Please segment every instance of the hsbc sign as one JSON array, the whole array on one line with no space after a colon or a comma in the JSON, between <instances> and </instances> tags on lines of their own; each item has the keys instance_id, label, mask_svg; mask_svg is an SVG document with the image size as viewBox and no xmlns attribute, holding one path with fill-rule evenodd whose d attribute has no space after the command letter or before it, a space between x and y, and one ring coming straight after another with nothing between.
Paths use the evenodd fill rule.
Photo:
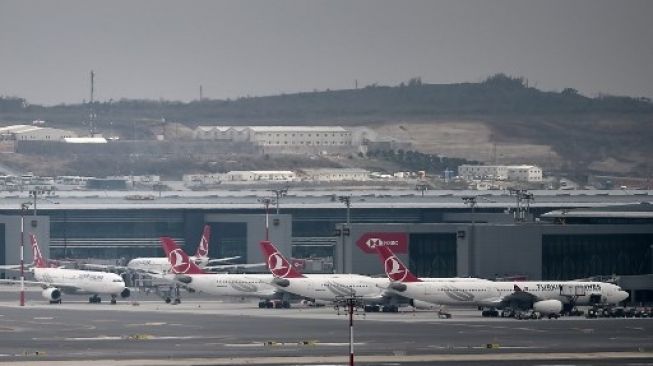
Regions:
<instances>
[{"instance_id":1,"label":"hsbc sign","mask_svg":"<svg viewBox=\"0 0 653 366\"><path fill-rule=\"evenodd\" d=\"M369 232L362 235L356 242L357 246L366 253L376 253L376 248L380 246L389 247L393 252L400 253L406 253L408 245L408 237L406 233L400 232Z\"/></svg>"}]
</instances>

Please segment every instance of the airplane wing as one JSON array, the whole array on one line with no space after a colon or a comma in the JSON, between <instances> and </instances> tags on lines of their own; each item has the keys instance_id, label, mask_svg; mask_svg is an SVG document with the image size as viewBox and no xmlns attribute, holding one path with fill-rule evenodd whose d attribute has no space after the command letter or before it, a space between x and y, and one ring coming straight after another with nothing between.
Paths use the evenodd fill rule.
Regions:
<instances>
[{"instance_id":1,"label":"airplane wing","mask_svg":"<svg viewBox=\"0 0 653 366\"><path fill-rule=\"evenodd\" d=\"M23 283L28 286L36 286L47 287L50 285L48 284L40 281L24 280ZM8 279L0 279L0 284L20 284L21 282L20 280Z\"/></svg>"},{"instance_id":2,"label":"airplane wing","mask_svg":"<svg viewBox=\"0 0 653 366\"><path fill-rule=\"evenodd\" d=\"M531 308L535 302L540 300L537 296L527 291L522 290L518 285L514 285L514 290L513 292L498 299L498 305L511 307L514 308Z\"/></svg>"},{"instance_id":3,"label":"airplane wing","mask_svg":"<svg viewBox=\"0 0 653 366\"><path fill-rule=\"evenodd\" d=\"M125 266L111 265L98 264L90 263L83 263L85 264L80 264L80 268L81 267L89 269L105 271L126 271L130 270L129 268Z\"/></svg>"},{"instance_id":4,"label":"airplane wing","mask_svg":"<svg viewBox=\"0 0 653 366\"><path fill-rule=\"evenodd\" d=\"M203 270L212 271L229 269L250 268L254 268L266 266L266 263L260 262L262 263L240 264L229 264L212 266L208 266L202 267Z\"/></svg>"},{"instance_id":5,"label":"airplane wing","mask_svg":"<svg viewBox=\"0 0 653 366\"><path fill-rule=\"evenodd\" d=\"M0 265L0 270L7 270L16 271L20 271L20 265ZM27 268L27 266L24 266L24 268Z\"/></svg>"},{"instance_id":6,"label":"airplane wing","mask_svg":"<svg viewBox=\"0 0 653 366\"><path fill-rule=\"evenodd\" d=\"M66 284L52 283L39 281L26 280L22 282L27 286L37 286L43 288L55 287L67 293L79 291L80 288ZM13 284L20 284L21 282L20 280L6 279L0 279L0 283Z\"/></svg>"},{"instance_id":7,"label":"airplane wing","mask_svg":"<svg viewBox=\"0 0 653 366\"><path fill-rule=\"evenodd\" d=\"M229 257L217 258L208 260L207 264L219 263L231 261L236 260L241 258L241 256L231 256L233 257Z\"/></svg>"},{"instance_id":8,"label":"airplane wing","mask_svg":"<svg viewBox=\"0 0 653 366\"><path fill-rule=\"evenodd\" d=\"M88 269L97 270L111 272L121 272L119 273L128 272L132 272L147 275L153 277L160 278L158 277L165 274L157 271L152 271L127 267L127 266L110 265L94 264L88 263L79 266Z\"/></svg>"}]
</instances>

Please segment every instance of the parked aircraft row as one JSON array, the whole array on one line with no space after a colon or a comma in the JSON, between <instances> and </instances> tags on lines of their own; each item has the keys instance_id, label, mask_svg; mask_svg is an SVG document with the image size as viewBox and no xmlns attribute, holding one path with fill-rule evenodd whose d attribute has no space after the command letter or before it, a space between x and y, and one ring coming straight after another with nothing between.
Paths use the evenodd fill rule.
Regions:
<instances>
[{"instance_id":1,"label":"parked aircraft row","mask_svg":"<svg viewBox=\"0 0 653 366\"><path fill-rule=\"evenodd\" d=\"M127 266L121 266L90 264L84 264L83 267L91 270L82 270L65 268L67 263L48 260L42 255L35 235L30 234L30 238L33 256L32 263L25 265L25 269L34 276L35 281L30 280L22 281L25 285L43 287L42 296L52 303L62 303L62 294L87 294L92 295L89 299L89 303L98 303L102 301L100 295L111 295L111 303L115 304L118 296L125 298L129 297L131 292L120 275L106 271L133 272L167 280L174 284L174 279L169 277L170 263L166 257L135 258L129 262ZM208 270L215 269L245 268L265 265L263 263L257 264L225 264L215 265L215 263L222 263L237 259L240 257L228 257L213 259L209 258L210 225L205 225L196 254L192 259L194 263L198 263ZM14 271L20 271L20 265L2 265L0 269ZM2 279L0 283L20 283L20 280Z\"/></svg>"},{"instance_id":2,"label":"parked aircraft row","mask_svg":"<svg viewBox=\"0 0 653 366\"><path fill-rule=\"evenodd\" d=\"M258 275L242 275L206 274L168 237L161 240L176 280L196 290L218 295L237 296L250 296L268 300L275 298L284 300L283 306L288 306L288 293L304 298L322 302L333 302L343 297L358 297L367 305L365 310L381 309L385 311L397 311L399 306L410 304L414 306L445 305L465 305L495 309L531 309L545 315L553 316L561 312L564 305L617 304L628 297L628 293L616 285L608 283L573 281L496 282L482 279L444 278L416 278L388 247L376 247L388 278L377 278L354 274L325 274L306 275L298 272L270 241L262 241L260 245L272 276Z\"/></svg>"},{"instance_id":3,"label":"parked aircraft row","mask_svg":"<svg viewBox=\"0 0 653 366\"><path fill-rule=\"evenodd\" d=\"M545 315L556 316L565 306L603 304L617 304L627 298L628 294L616 285L608 283L575 281L558 281L498 282L474 278L417 278L388 247L380 246L376 248L384 267L386 278L378 278L354 274L301 274L270 241L262 241L260 245L270 274L222 274L206 272L215 268L212 263L229 260L234 258L208 259L208 246L210 229L206 225L195 257L189 257L171 238L165 237L160 239L166 258L140 258L141 266L126 266L128 270L167 280L174 284L193 290L219 296L251 297L259 299L259 307L271 307L273 302L289 308L291 300L304 299L320 303L330 303L346 297L356 297L365 303L366 311L397 311L400 306L428 307L454 305L465 305L490 309L533 310ZM118 295L126 299L131 293L120 276L113 273L49 267L41 253L35 237L31 235L34 264L28 268L36 280L24 283L43 287L42 295L52 303L61 303L61 293L90 294L89 302L100 302L100 294L110 295L114 304ZM15 266L4 266L3 269L16 269ZM18 280L1 280L17 284ZM164 259L168 265L159 264Z\"/></svg>"}]
</instances>

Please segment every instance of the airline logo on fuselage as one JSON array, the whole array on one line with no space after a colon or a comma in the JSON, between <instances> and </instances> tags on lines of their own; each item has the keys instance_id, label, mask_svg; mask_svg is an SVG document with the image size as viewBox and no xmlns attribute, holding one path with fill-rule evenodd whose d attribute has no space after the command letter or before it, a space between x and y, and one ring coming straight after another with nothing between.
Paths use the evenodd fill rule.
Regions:
<instances>
[{"instance_id":1,"label":"airline logo on fuselage","mask_svg":"<svg viewBox=\"0 0 653 366\"><path fill-rule=\"evenodd\" d=\"M97 281L102 281L105 275L92 273L88 272L90 273L83 273L79 274L78 279L82 280Z\"/></svg>"},{"instance_id":2,"label":"airline logo on fuselage","mask_svg":"<svg viewBox=\"0 0 653 366\"><path fill-rule=\"evenodd\" d=\"M184 257L182 253L181 254L182 249L178 248L171 251L168 255L168 259L171 265L172 269L174 273L182 274L187 272L190 268L190 262L184 261Z\"/></svg>"},{"instance_id":3,"label":"airline logo on fuselage","mask_svg":"<svg viewBox=\"0 0 653 366\"><path fill-rule=\"evenodd\" d=\"M538 283L536 286L536 290L541 291L551 291L560 290L563 285L562 283L548 283L542 284ZM601 292L601 285L597 283L595 284L581 284L577 286L583 287L586 290L592 291L596 291ZM570 283L568 284L564 284L565 285L574 284Z\"/></svg>"}]
</instances>

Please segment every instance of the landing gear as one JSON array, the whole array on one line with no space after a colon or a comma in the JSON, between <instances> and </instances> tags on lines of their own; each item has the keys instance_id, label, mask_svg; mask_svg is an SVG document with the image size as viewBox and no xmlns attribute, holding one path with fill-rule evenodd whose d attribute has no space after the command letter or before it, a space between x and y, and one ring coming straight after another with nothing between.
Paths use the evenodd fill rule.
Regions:
<instances>
[{"instance_id":1,"label":"landing gear","mask_svg":"<svg viewBox=\"0 0 653 366\"><path fill-rule=\"evenodd\" d=\"M101 299L98 295L94 295L90 297L89 298L89 303L101 303Z\"/></svg>"},{"instance_id":2,"label":"landing gear","mask_svg":"<svg viewBox=\"0 0 653 366\"><path fill-rule=\"evenodd\" d=\"M482 313L482 317L497 317L499 316L499 312L495 309L492 309L488 310L483 310Z\"/></svg>"},{"instance_id":3,"label":"landing gear","mask_svg":"<svg viewBox=\"0 0 653 366\"><path fill-rule=\"evenodd\" d=\"M289 301L281 300L263 300L259 301L258 306L260 308L272 309L273 308L278 309L282 308L287 309L291 307L291 305Z\"/></svg>"},{"instance_id":4,"label":"landing gear","mask_svg":"<svg viewBox=\"0 0 653 366\"><path fill-rule=\"evenodd\" d=\"M116 295L112 295L110 296L112 297L110 302L113 306L114 305L117 303L116 299Z\"/></svg>"},{"instance_id":5,"label":"landing gear","mask_svg":"<svg viewBox=\"0 0 653 366\"><path fill-rule=\"evenodd\" d=\"M382 312L388 312L397 313L398 311L398 307L395 305L384 305L381 309Z\"/></svg>"}]
</instances>

